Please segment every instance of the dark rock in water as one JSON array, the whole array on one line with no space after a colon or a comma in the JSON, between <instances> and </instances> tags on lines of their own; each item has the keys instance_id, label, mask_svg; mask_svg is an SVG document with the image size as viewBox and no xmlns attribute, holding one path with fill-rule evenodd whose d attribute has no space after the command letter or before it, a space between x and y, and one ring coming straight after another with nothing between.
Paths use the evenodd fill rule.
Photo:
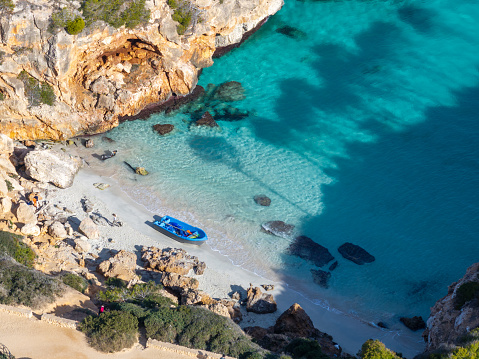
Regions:
<instances>
[{"instance_id":1,"label":"dark rock in water","mask_svg":"<svg viewBox=\"0 0 479 359\"><path fill-rule=\"evenodd\" d=\"M300 40L306 38L306 33L294 27L287 25L286 25L276 29L276 32L280 33L294 39Z\"/></svg>"},{"instance_id":2,"label":"dark rock in water","mask_svg":"<svg viewBox=\"0 0 479 359\"><path fill-rule=\"evenodd\" d=\"M317 284L324 288L329 288L328 281L331 276L331 274L332 273L321 270L317 270L311 269L311 272L313 276L313 281Z\"/></svg>"},{"instance_id":3,"label":"dark rock in water","mask_svg":"<svg viewBox=\"0 0 479 359\"><path fill-rule=\"evenodd\" d=\"M337 268L338 264L338 261L333 262L330 266L329 269L331 271L332 271Z\"/></svg>"},{"instance_id":4,"label":"dark rock in water","mask_svg":"<svg viewBox=\"0 0 479 359\"><path fill-rule=\"evenodd\" d=\"M153 126L153 129L159 133L160 135L164 135L169 133L174 130L174 125L170 124L157 124Z\"/></svg>"},{"instance_id":5,"label":"dark rock in water","mask_svg":"<svg viewBox=\"0 0 479 359\"><path fill-rule=\"evenodd\" d=\"M245 99L246 97L244 93L245 91L240 82L234 81L230 81L221 84L217 86L213 96L214 99L219 101L224 102L240 101Z\"/></svg>"},{"instance_id":6,"label":"dark rock in water","mask_svg":"<svg viewBox=\"0 0 479 359\"><path fill-rule=\"evenodd\" d=\"M293 235L293 231L295 227L294 225L288 224L282 221L271 221L263 224L262 223L262 228L265 232L276 236L285 238L289 238Z\"/></svg>"},{"instance_id":7,"label":"dark rock in water","mask_svg":"<svg viewBox=\"0 0 479 359\"><path fill-rule=\"evenodd\" d=\"M379 322L378 321L377 326L381 328L388 329L388 326L383 322Z\"/></svg>"},{"instance_id":8,"label":"dark rock in water","mask_svg":"<svg viewBox=\"0 0 479 359\"><path fill-rule=\"evenodd\" d=\"M214 117L218 120L227 121L232 122L241 120L249 116L249 115L248 111L243 110L233 107L225 105L227 104L224 104L216 106L211 110L214 111Z\"/></svg>"},{"instance_id":9,"label":"dark rock in water","mask_svg":"<svg viewBox=\"0 0 479 359\"><path fill-rule=\"evenodd\" d=\"M110 138L111 137L104 136L100 139L103 139L101 140L109 143L113 143L116 141Z\"/></svg>"},{"instance_id":10,"label":"dark rock in water","mask_svg":"<svg viewBox=\"0 0 479 359\"><path fill-rule=\"evenodd\" d=\"M375 257L370 254L365 250L359 246L348 242L341 245L338 249L339 253L346 259L350 260L359 265L375 261Z\"/></svg>"},{"instance_id":11,"label":"dark rock in water","mask_svg":"<svg viewBox=\"0 0 479 359\"><path fill-rule=\"evenodd\" d=\"M426 324L421 316L415 316L411 318L401 317L400 320L405 326L414 331L415 331L426 328Z\"/></svg>"},{"instance_id":12,"label":"dark rock in water","mask_svg":"<svg viewBox=\"0 0 479 359\"><path fill-rule=\"evenodd\" d=\"M293 243L289 246L288 251L289 254L297 256L308 261L313 262L316 266L321 267L334 259L334 257L329 253L328 249L318 244L308 237L304 236L298 236Z\"/></svg>"},{"instance_id":13,"label":"dark rock in water","mask_svg":"<svg viewBox=\"0 0 479 359\"><path fill-rule=\"evenodd\" d=\"M258 204L262 206L270 206L271 202L271 199L265 195L257 195L255 196L254 197L254 201Z\"/></svg>"},{"instance_id":14,"label":"dark rock in water","mask_svg":"<svg viewBox=\"0 0 479 359\"><path fill-rule=\"evenodd\" d=\"M218 125L211 114L207 111L208 112L205 112L201 118L197 120L195 124L198 126L217 127L218 127Z\"/></svg>"}]
</instances>

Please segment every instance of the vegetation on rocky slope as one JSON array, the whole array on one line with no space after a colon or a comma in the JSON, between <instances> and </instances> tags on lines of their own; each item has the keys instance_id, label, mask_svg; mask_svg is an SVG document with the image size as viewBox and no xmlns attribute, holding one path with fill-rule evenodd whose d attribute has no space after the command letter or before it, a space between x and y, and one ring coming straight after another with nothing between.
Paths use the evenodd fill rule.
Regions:
<instances>
[{"instance_id":1,"label":"vegetation on rocky slope","mask_svg":"<svg viewBox=\"0 0 479 359\"><path fill-rule=\"evenodd\" d=\"M0 15L8 14L12 13L15 7L15 6L12 0L0 0Z\"/></svg>"},{"instance_id":2,"label":"vegetation on rocky slope","mask_svg":"<svg viewBox=\"0 0 479 359\"><path fill-rule=\"evenodd\" d=\"M237 357L258 351L259 347L255 345L247 338L239 327L229 319L203 308L184 306L174 306L172 301L156 293L162 287L152 283L138 284L128 289L123 281L110 280L108 289L104 293L99 294L99 298L107 301L112 311L107 314L102 314L98 317L90 316L82 322L81 329L89 337L91 345L97 349L106 352L113 352L132 346L138 333L138 326L144 326L147 337L177 344L193 348L213 351L219 353L224 353ZM109 334L112 330L116 333L114 336Z\"/></svg>"},{"instance_id":3,"label":"vegetation on rocky slope","mask_svg":"<svg viewBox=\"0 0 479 359\"><path fill-rule=\"evenodd\" d=\"M198 23L202 22L201 11L191 2L187 0L168 0L168 4L173 11L172 19L178 22L177 29L177 33L182 36L190 26L193 27Z\"/></svg>"},{"instance_id":4,"label":"vegetation on rocky slope","mask_svg":"<svg viewBox=\"0 0 479 359\"><path fill-rule=\"evenodd\" d=\"M23 82L24 86L24 93L28 101L30 107L38 106L42 104L46 104L50 106L54 104L56 98L52 87L46 82L41 82L29 75L26 71L21 71L17 78Z\"/></svg>"},{"instance_id":5,"label":"vegetation on rocky slope","mask_svg":"<svg viewBox=\"0 0 479 359\"><path fill-rule=\"evenodd\" d=\"M374 340L370 339L363 344L358 356L362 359L397 359L401 358L397 354L390 350L386 348L384 344L378 340Z\"/></svg>"},{"instance_id":6,"label":"vegetation on rocky slope","mask_svg":"<svg viewBox=\"0 0 479 359\"><path fill-rule=\"evenodd\" d=\"M23 238L19 235L8 232L0 231L0 257L5 255L10 257L19 263L24 265L30 268L33 266L33 262L35 258L35 253L25 244L19 239Z\"/></svg>"}]
</instances>

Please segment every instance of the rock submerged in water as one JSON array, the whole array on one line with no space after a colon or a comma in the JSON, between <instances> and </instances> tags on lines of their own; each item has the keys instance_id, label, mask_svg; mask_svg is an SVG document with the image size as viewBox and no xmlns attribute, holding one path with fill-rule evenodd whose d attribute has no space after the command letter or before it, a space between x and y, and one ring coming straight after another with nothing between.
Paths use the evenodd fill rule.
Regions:
<instances>
[{"instance_id":1,"label":"rock submerged in water","mask_svg":"<svg viewBox=\"0 0 479 359\"><path fill-rule=\"evenodd\" d=\"M214 92L213 98L222 102L227 102L240 101L246 99L245 91L240 82L234 81L229 81L221 84L217 86Z\"/></svg>"},{"instance_id":2,"label":"rock submerged in water","mask_svg":"<svg viewBox=\"0 0 479 359\"><path fill-rule=\"evenodd\" d=\"M258 205L265 206L270 206L271 202L271 199L265 195L256 195L255 197L254 195L254 200Z\"/></svg>"},{"instance_id":3,"label":"rock submerged in water","mask_svg":"<svg viewBox=\"0 0 479 359\"><path fill-rule=\"evenodd\" d=\"M280 237L285 238L289 238L293 235L293 231L295 227L294 225L288 224L282 221L270 221L263 224L262 223L262 228L266 233L274 235Z\"/></svg>"},{"instance_id":4,"label":"rock submerged in water","mask_svg":"<svg viewBox=\"0 0 479 359\"><path fill-rule=\"evenodd\" d=\"M415 316L411 318L403 317L401 317L400 320L405 326L414 331L415 331L426 328L426 324L421 316Z\"/></svg>"},{"instance_id":5,"label":"rock submerged in water","mask_svg":"<svg viewBox=\"0 0 479 359\"><path fill-rule=\"evenodd\" d=\"M339 253L345 258L359 265L375 261L375 257L359 246L348 242L346 242L338 248Z\"/></svg>"},{"instance_id":6,"label":"rock submerged in water","mask_svg":"<svg viewBox=\"0 0 479 359\"><path fill-rule=\"evenodd\" d=\"M312 270L310 270L313 276L313 281L317 284L324 288L328 288L329 286L328 282L330 277L331 277L331 273L321 270L310 269Z\"/></svg>"},{"instance_id":7,"label":"rock submerged in water","mask_svg":"<svg viewBox=\"0 0 479 359\"><path fill-rule=\"evenodd\" d=\"M220 127L218 125L211 114L207 111L202 115L202 117L201 118L197 120L195 124L198 126L216 127Z\"/></svg>"},{"instance_id":8,"label":"rock submerged in water","mask_svg":"<svg viewBox=\"0 0 479 359\"><path fill-rule=\"evenodd\" d=\"M161 135L165 135L173 131L174 129L174 125L170 124L157 124L153 126L153 129Z\"/></svg>"},{"instance_id":9,"label":"rock submerged in water","mask_svg":"<svg viewBox=\"0 0 479 359\"><path fill-rule=\"evenodd\" d=\"M297 256L313 263L318 267L321 267L333 260L334 258L331 254L328 249L315 242L310 238L302 235L295 238L295 241L289 246L288 250L288 254Z\"/></svg>"},{"instance_id":10,"label":"rock submerged in water","mask_svg":"<svg viewBox=\"0 0 479 359\"><path fill-rule=\"evenodd\" d=\"M305 39L306 37L306 33L294 27L287 25L286 25L276 29L276 32L297 40Z\"/></svg>"}]
</instances>

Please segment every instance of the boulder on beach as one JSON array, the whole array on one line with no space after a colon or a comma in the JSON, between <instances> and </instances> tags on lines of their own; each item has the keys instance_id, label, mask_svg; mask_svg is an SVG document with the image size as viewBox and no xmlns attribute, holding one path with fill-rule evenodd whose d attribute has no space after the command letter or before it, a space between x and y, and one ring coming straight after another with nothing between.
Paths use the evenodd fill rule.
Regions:
<instances>
[{"instance_id":1,"label":"boulder on beach","mask_svg":"<svg viewBox=\"0 0 479 359\"><path fill-rule=\"evenodd\" d=\"M25 202L21 202L16 208L14 213L16 217L18 222L26 224L36 224L37 222L37 217L35 213L35 207L31 205L26 204Z\"/></svg>"},{"instance_id":2,"label":"boulder on beach","mask_svg":"<svg viewBox=\"0 0 479 359\"><path fill-rule=\"evenodd\" d=\"M90 239L97 239L101 236L99 232L98 227L93 221L91 218L88 217L81 221L81 222L78 229L80 233L84 234L84 235Z\"/></svg>"},{"instance_id":3,"label":"boulder on beach","mask_svg":"<svg viewBox=\"0 0 479 359\"><path fill-rule=\"evenodd\" d=\"M250 287L247 291L247 297L246 310L249 312L253 312L259 314L274 313L277 309L277 305L274 299L273 295L269 294L263 293L259 287Z\"/></svg>"},{"instance_id":4,"label":"boulder on beach","mask_svg":"<svg viewBox=\"0 0 479 359\"><path fill-rule=\"evenodd\" d=\"M274 333L281 334L287 334L288 336L301 337L311 337L315 332L315 328L313 323L311 319L300 305L295 302L292 306L279 316L273 328Z\"/></svg>"},{"instance_id":5,"label":"boulder on beach","mask_svg":"<svg viewBox=\"0 0 479 359\"><path fill-rule=\"evenodd\" d=\"M27 175L36 180L42 182L49 182L60 188L69 188L73 183L74 178L82 165L82 160L76 156L72 156L62 152L53 150L36 150L30 152L25 156L24 161Z\"/></svg>"},{"instance_id":6,"label":"boulder on beach","mask_svg":"<svg viewBox=\"0 0 479 359\"><path fill-rule=\"evenodd\" d=\"M170 124L157 124L153 126L153 129L161 135L165 135L173 131L174 129L174 125Z\"/></svg>"},{"instance_id":7,"label":"boulder on beach","mask_svg":"<svg viewBox=\"0 0 479 359\"><path fill-rule=\"evenodd\" d=\"M118 278L124 280L128 282L132 280L137 280L138 276L135 271L136 267L136 262L137 258L135 254L124 250L120 250L120 251L110 258L100 263L97 270L107 278L111 277Z\"/></svg>"},{"instance_id":8,"label":"boulder on beach","mask_svg":"<svg viewBox=\"0 0 479 359\"><path fill-rule=\"evenodd\" d=\"M254 200L258 205L265 206L270 206L271 202L271 199L265 195L256 195L255 197L254 195Z\"/></svg>"},{"instance_id":9,"label":"boulder on beach","mask_svg":"<svg viewBox=\"0 0 479 359\"><path fill-rule=\"evenodd\" d=\"M288 224L282 221L270 221L263 224L262 223L262 228L265 232L276 236L285 238L289 238L293 235L293 231L295 227L294 225Z\"/></svg>"},{"instance_id":10,"label":"boulder on beach","mask_svg":"<svg viewBox=\"0 0 479 359\"><path fill-rule=\"evenodd\" d=\"M21 229L21 233L27 236L31 235L34 236L39 236L41 232L40 228L35 224L33 223L26 223Z\"/></svg>"},{"instance_id":11,"label":"boulder on beach","mask_svg":"<svg viewBox=\"0 0 479 359\"><path fill-rule=\"evenodd\" d=\"M145 263L145 267L156 271L176 273L182 275L186 275L193 269L197 275L202 274L206 268L206 264L204 262L200 262L196 256L190 256L185 250L176 248L169 248L161 249L154 247L144 247L141 249L142 259Z\"/></svg>"},{"instance_id":12,"label":"boulder on beach","mask_svg":"<svg viewBox=\"0 0 479 359\"><path fill-rule=\"evenodd\" d=\"M338 249L339 253L346 259L350 260L359 265L375 261L375 257L370 254L365 250L359 246L348 242L341 245Z\"/></svg>"},{"instance_id":13,"label":"boulder on beach","mask_svg":"<svg viewBox=\"0 0 479 359\"><path fill-rule=\"evenodd\" d=\"M291 243L288 249L288 254L297 256L310 262L314 263L317 267L321 267L325 265L334 259L328 249L313 241L311 238L302 235L297 237L296 237L293 243Z\"/></svg>"},{"instance_id":14,"label":"boulder on beach","mask_svg":"<svg viewBox=\"0 0 479 359\"><path fill-rule=\"evenodd\" d=\"M160 281L162 285L167 288L179 294L180 294L185 290L193 289L194 290L198 289L199 283L195 278L184 276L176 273L166 272L162 272Z\"/></svg>"},{"instance_id":15,"label":"boulder on beach","mask_svg":"<svg viewBox=\"0 0 479 359\"><path fill-rule=\"evenodd\" d=\"M67 237L68 236L64 226L61 222L57 221L54 221L48 228L48 232L51 237L55 239L63 239Z\"/></svg>"}]
</instances>

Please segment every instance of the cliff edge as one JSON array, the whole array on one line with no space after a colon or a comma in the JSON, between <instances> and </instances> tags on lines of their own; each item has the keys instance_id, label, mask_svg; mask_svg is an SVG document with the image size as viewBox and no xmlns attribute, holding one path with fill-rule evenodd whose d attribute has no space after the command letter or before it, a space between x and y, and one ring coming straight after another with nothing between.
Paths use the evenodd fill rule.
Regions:
<instances>
[{"instance_id":1,"label":"cliff edge","mask_svg":"<svg viewBox=\"0 0 479 359\"><path fill-rule=\"evenodd\" d=\"M13 7L0 15L0 132L14 139L45 139L60 140L79 135L103 132L117 126L119 117L135 115L147 105L164 101L173 95L186 95L196 86L199 70L213 64L212 57L216 49L240 42L244 34L256 27L282 7L284 0L188 0L188 6L195 11L196 19L180 31L174 8L164 0L147 0L143 2L150 15L148 21L131 29L124 26L116 28L102 21L93 22L77 35L71 35L63 28L52 28L52 15L68 7L73 13L81 14L85 2L59 0L49 1L44 0L16 1L8 0Z\"/></svg>"}]
</instances>

